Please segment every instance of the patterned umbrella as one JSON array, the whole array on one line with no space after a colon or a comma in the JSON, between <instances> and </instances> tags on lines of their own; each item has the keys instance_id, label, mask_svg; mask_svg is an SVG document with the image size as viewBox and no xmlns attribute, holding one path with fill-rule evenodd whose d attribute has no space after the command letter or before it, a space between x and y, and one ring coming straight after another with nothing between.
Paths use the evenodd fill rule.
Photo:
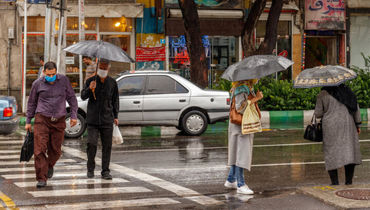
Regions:
<instances>
[{"instance_id":1,"label":"patterned umbrella","mask_svg":"<svg viewBox=\"0 0 370 210\"><path fill-rule=\"evenodd\" d=\"M329 65L327 66L323 66L307 69L301 72L297 77L294 84L294 88L308 88L328 86L337 86L349 80L356 78L357 74L353 71L347 68L338 65L334 66Z\"/></svg>"},{"instance_id":2,"label":"patterned umbrella","mask_svg":"<svg viewBox=\"0 0 370 210\"><path fill-rule=\"evenodd\" d=\"M257 79L286 69L294 63L292 61L281 56L267 55L254 55L243 59L243 60L228 67L222 75L221 77L227 80L232 81L239 81L258 78Z\"/></svg>"}]
</instances>

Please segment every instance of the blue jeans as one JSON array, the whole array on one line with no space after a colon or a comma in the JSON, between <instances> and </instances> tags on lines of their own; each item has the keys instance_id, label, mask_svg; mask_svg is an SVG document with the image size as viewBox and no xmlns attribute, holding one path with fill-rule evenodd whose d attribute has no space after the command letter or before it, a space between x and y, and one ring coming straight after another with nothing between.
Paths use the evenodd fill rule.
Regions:
<instances>
[{"instance_id":1,"label":"blue jeans","mask_svg":"<svg viewBox=\"0 0 370 210\"><path fill-rule=\"evenodd\" d=\"M240 167L233 165L230 167L230 171L227 180L228 181L231 183L237 181L237 186L240 187L244 185L245 185L244 174L244 169Z\"/></svg>"}]
</instances>

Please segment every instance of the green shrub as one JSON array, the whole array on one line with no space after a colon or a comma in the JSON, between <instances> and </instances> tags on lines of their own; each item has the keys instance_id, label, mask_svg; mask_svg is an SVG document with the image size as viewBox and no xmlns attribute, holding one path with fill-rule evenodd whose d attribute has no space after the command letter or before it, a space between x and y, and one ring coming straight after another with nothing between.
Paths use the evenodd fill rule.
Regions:
<instances>
[{"instance_id":1,"label":"green shrub","mask_svg":"<svg viewBox=\"0 0 370 210\"><path fill-rule=\"evenodd\" d=\"M299 89L293 88L293 82L288 80L276 80L272 77L263 77L256 86L256 90L262 90L264 97L259 103L260 110L309 110L314 109L316 101L316 97L322 88L310 88L306 89L298 88ZM366 57L362 54L365 61L365 67L364 69L354 66L352 68L358 75L356 79L346 82L346 83L353 91L356 94L360 108L370 108L370 56ZM216 84L214 89L229 91L231 87L231 82L230 82L221 78L217 84Z\"/></svg>"},{"instance_id":2,"label":"green shrub","mask_svg":"<svg viewBox=\"0 0 370 210\"><path fill-rule=\"evenodd\" d=\"M353 80L349 81L346 83L353 91L356 95L358 100L359 106L362 108L370 108L370 56L366 57L365 57L363 53L361 53L364 59L365 63L365 67L366 68L362 69L356 66L352 66L352 70L356 72L358 76Z\"/></svg>"}]
</instances>

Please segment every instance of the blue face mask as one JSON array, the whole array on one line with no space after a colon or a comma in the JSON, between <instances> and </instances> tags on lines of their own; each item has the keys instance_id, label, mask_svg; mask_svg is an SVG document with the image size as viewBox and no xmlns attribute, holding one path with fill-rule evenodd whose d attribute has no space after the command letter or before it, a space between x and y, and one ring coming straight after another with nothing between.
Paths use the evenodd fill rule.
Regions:
<instances>
[{"instance_id":1,"label":"blue face mask","mask_svg":"<svg viewBox=\"0 0 370 210\"><path fill-rule=\"evenodd\" d=\"M54 77L45 76L45 80L48 82L54 82L56 79L56 75L52 76Z\"/></svg>"}]
</instances>

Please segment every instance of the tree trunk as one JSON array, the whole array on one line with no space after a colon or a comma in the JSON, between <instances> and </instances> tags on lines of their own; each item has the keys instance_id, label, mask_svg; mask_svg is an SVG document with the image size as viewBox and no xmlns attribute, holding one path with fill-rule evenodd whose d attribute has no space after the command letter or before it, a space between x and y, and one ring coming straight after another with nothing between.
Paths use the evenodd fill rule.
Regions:
<instances>
[{"instance_id":1,"label":"tree trunk","mask_svg":"<svg viewBox=\"0 0 370 210\"><path fill-rule=\"evenodd\" d=\"M254 35L254 29L256 28L258 20L264 9L266 5L266 0L256 0L253 4L253 5L249 13L246 21L243 28L242 35L242 44L244 57L253 55L257 53L255 46Z\"/></svg>"},{"instance_id":2,"label":"tree trunk","mask_svg":"<svg viewBox=\"0 0 370 210\"><path fill-rule=\"evenodd\" d=\"M277 38L277 31L280 14L283 6L283 0L273 0L272 3L269 13L268 19L266 25L266 32L263 43L260 46L258 50L258 54L272 54L273 50L274 49L275 49Z\"/></svg>"},{"instance_id":3,"label":"tree trunk","mask_svg":"<svg viewBox=\"0 0 370 210\"><path fill-rule=\"evenodd\" d=\"M185 35L187 42L187 48L190 59L191 67L190 74L192 82L203 88L207 87L208 83L208 68L207 70L205 51L202 42L200 28L200 23L196 5L194 0L178 0L182 12L183 22L184 20Z\"/></svg>"},{"instance_id":4,"label":"tree trunk","mask_svg":"<svg viewBox=\"0 0 370 210\"><path fill-rule=\"evenodd\" d=\"M283 5L283 0L272 0L272 4L269 13L266 25L266 32L263 43L262 42L260 46L257 50L255 46L254 35L254 31L257 25L257 23L266 5L266 0L256 0L253 5L246 21L243 28L242 37L243 52L245 57L258 54L271 54L276 45L277 37L277 29L280 15Z\"/></svg>"}]
</instances>

